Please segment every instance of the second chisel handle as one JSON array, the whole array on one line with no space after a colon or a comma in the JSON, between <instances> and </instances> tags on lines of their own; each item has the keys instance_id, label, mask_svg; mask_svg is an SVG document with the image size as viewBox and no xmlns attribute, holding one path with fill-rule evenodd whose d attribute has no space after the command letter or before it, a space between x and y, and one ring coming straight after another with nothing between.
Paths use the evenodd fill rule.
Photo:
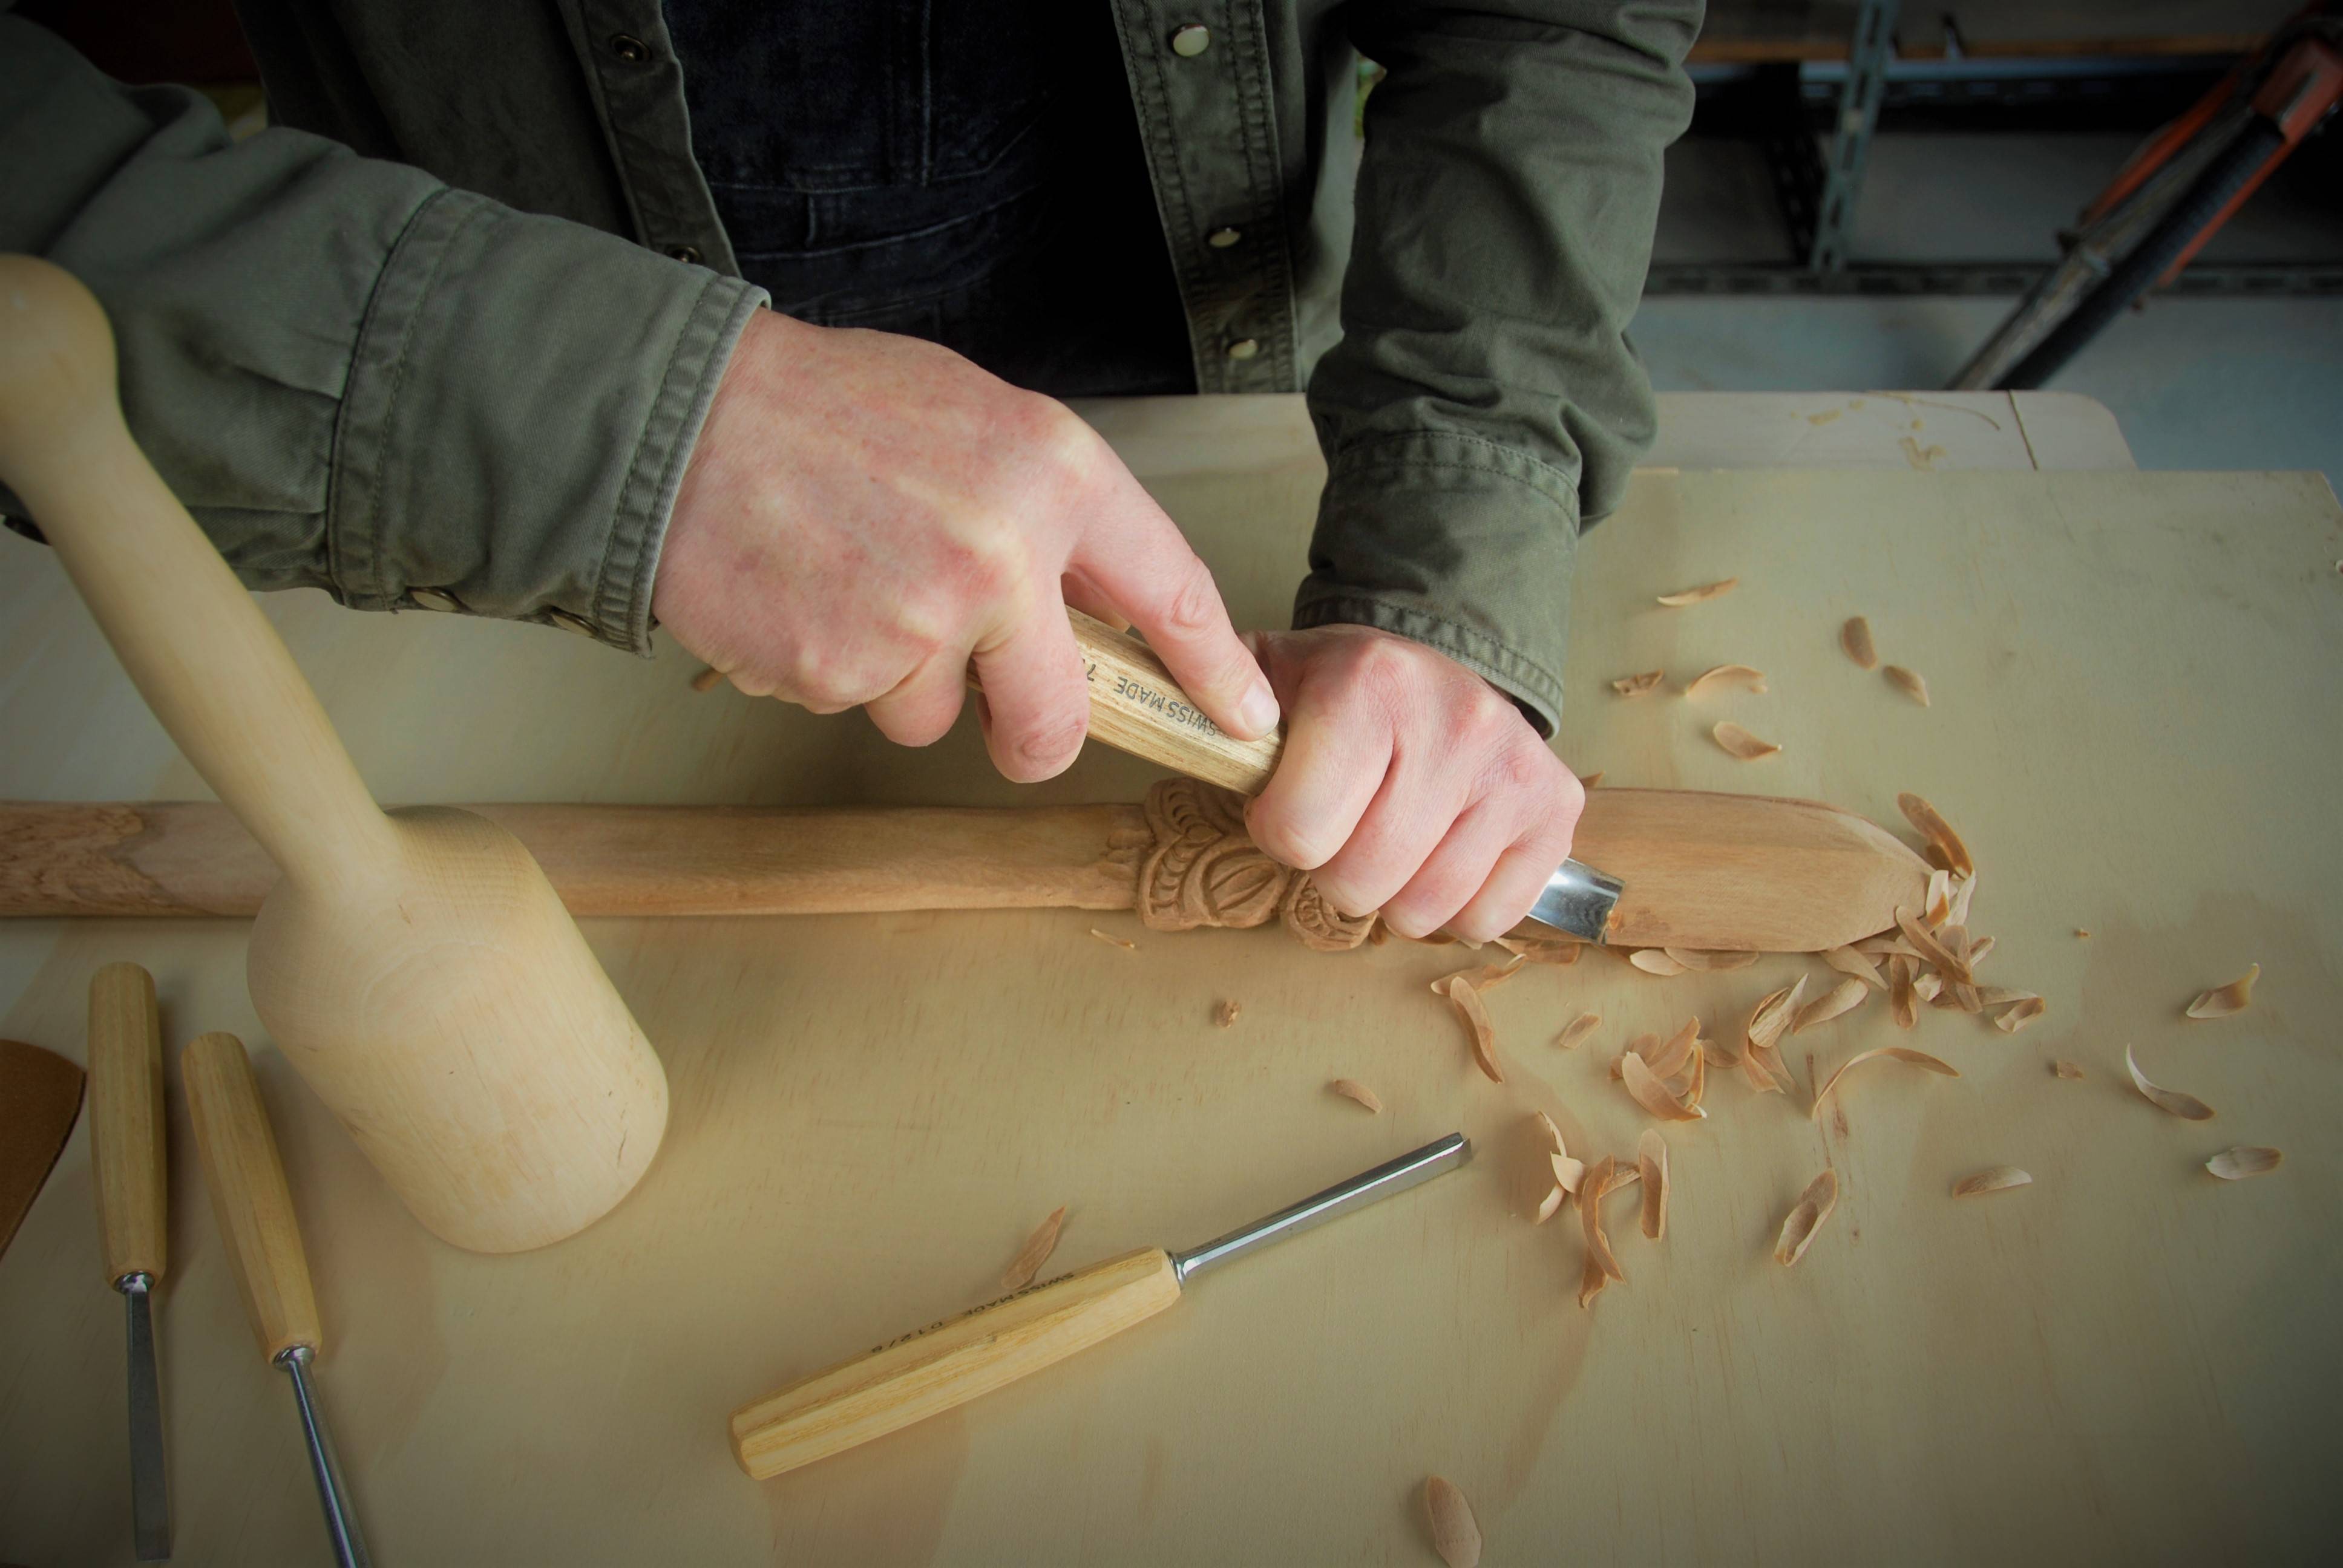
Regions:
<instances>
[{"instance_id":1,"label":"second chisel handle","mask_svg":"<svg viewBox=\"0 0 2343 1568\"><path fill-rule=\"evenodd\" d=\"M219 1230L264 1356L271 1360L295 1345L323 1349L311 1279L278 1151L245 1047L233 1034L215 1032L200 1036L181 1052L182 1077L199 1155Z\"/></svg>"},{"instance_id":2,"label":"second chisel handle","mask_svg":"<svg viewBox=\"0 0 2343 1568\"><path fill-rule=\"evenodd\" d=\"M110 1287L128 1276L142 1273L159 1284L166 1264L166 1178L164 1082L158 1010L152 977L136 963L106 964L91 977L88 1008L88 1072L93 1165L106 1282Z\"/></svg>"},{"instance_id":3,"label":"second chisel handle","mask_svg":"<svg viewBox=\"0 0 2343 1568\"><path fill-rule=\"evenodd\" d=\"M1162 1311L1180 1299L1181 1287L1168 1253L1151 1248L1131 1251L978 1308L799 1380L736 1412L730 1422L734 1454L743 1470L759 1480L782 1473L952 1408L1072 1355Z\"/></svg>"}]
</instances>

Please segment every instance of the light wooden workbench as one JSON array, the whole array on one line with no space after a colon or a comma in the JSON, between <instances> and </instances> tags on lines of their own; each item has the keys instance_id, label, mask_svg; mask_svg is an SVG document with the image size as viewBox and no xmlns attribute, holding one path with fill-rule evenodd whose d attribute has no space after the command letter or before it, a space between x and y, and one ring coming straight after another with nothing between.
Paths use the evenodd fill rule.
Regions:
<instances>
[{"instance_id":1,"label":"light wooden workbench","mask_svg":"<svg viewBox=\"0 0 2343 1568\"><path fill-rule=\"evenodd\" d=\"M1906 1040L1959 1065L1957 1082L1878 1064L1851 1075L1824 1125L1730 1077L1704 1123L1670 1130L1677 1196L1664 1244L1614 1221L1627 1282L1580 1312L1575 1226L1534 1227L1531 1109L1551 1110L1578 1153L1628 1152L1644 1120L1604 1072L1624 1039L1698 1011L1724 1032L1803 962L1661 981L1599 954L1494 993L1509 1084L1488 1084L1425 981L1470 958L1407 943L1313 957L1275 930L1165 936L1081 912L588 923L587 933L665 1058L675 1101L668 1145L640 1189L601 1225L540 1255L486 1259L443 1247L409 1221L265 1040L246 1000L236 922L20 923L0 930L0 1030L78 1057L88 973L120 957L156 971L170 1046L225 1028L254 1044L307 1236L329 1340L318 1379L378 1563L1431 1563L1418 1490L1433 1470L1463 1486L1502 1563L2297 1561L2319 1553L2336 1524L2338 1257L2343 775L2343 517L2318 476L2137 474L2103 411L2077 398L1667 402L1664 461L1584 548L1563 751L1615 782L1814 795L1895 824L1897 789L1931 796L1966 833L1984 870L1973 925L1999 938L1988 977L2041 990L2053 1011L2016 1040L1946 1011L1898 1036L1877 1003L1789 1044L1803 1091L1858 1048ZM889 749L864 722L686 689L690 659L626 660L572 638L495 623L355 615L295 594L268 604L385 800L977 801L1137 799L1148 771L1108 754L1028 792L992 778L968 728L917 755ZM1467 1171L1201 1281L1177 1310L1053 1372L861 1451L759 1486L732 1468L723 1426L733 1405L841 1355L977 1302L1040 1216L1070 1203L1061 1267L1149 1242L1184 1246L1425 1140L1461 1127L1482 1151ZM120 1310L98 1266L84 1121L0 1267L0 1560L44 1565L129 1561ZM182 1564L312 1563L324 1544L287 1391L254 1352L205 1204L174 1077L172 1264L158 1316ZM200 795L41 551L0 538L0 798L112 799ZM1094 410L1219 572L1241 624L1282 624L1320 474L1291 401ZM1734 661L1772 672L1766 696L1613 698L1610 677ZM1768 1258L1781 1214L1826 1161L1845 1183L1840 1210L1794 1272ZM1857 611L1936 695L1923 711L1837 653L1837 624ZM2159 1113L2122 1081L2126 1041L2155 1074L2219 1109L2201 1126ZM2187 998L2257 961L2265 973L2251 1013L2184 1023ZM2234 1142L2283 1147L2279 1172L2228 1186L2199 1165ZM1726 715L1785 745L1777 759L1737 764L1704 737ZM1953 1180L2005 1161L2034 1171L2029 1189L1956 1203ZM1656 592L1737 574L1736 593L1687 611L1654 608ZM1544 1042L1582 1008L1604 1014L1595 1042L1565 1055ZM1338 1073L1378 1089L1381 1118L1324 1092ZM1091 940L1092 924L1139 938L1135 954Z\"/></svg>"}]
</instances>

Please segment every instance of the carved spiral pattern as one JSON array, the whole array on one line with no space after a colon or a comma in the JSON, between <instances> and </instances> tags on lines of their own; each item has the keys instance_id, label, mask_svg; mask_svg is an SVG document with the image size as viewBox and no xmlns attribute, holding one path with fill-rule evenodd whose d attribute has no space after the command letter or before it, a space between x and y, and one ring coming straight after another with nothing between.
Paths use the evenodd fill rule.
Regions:
<instances>
[{"instance_id":1,"label":"carved spiral pattern","mask_svg":"<svg viewBox=\"0 0 2343 1568\"><path fill-rule=\"evenodd\" d=\"M1366 941L1376 918L1347 919L1326 905L1307 876L1282 866L1254 847L1245 831L1240 797L1189 779L1173 778L1152 786L1142 806L1153 841L1139 872L1137 910L1143 923L1153 930L1180 930L1206 927L1252 928L1280 917L1299 940L1316 951L1348 950Z\"/></svg>"}]
</instances>

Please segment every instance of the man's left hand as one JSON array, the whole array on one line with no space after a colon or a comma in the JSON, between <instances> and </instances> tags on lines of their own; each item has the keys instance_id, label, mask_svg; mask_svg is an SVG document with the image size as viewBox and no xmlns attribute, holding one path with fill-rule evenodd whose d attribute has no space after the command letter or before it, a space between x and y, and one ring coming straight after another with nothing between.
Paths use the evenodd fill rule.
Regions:
<instances>
[{"instance_id":1,"label":"man's left hand","mask_svg":"<svg viewBox=\"0 0 2343 1568\"><path fill-rule=\"evenodd\" d=\"M1299 632L1258 632L1246 637L1268 676L1289 724L1283 756L1267 788L1246 809L1251 838L1272 858L1306 871L1333 908L1353 917L1381 908L1385 922L1402 937L1421 937L1443 928L1480 942L1501 935L1523 919L1552 872L1568 854L1585 796L1575 776L1551 752L1513 703L1470 669L1431 648L1375 628L1339 624Z\"/></svg>"}]
</instances>

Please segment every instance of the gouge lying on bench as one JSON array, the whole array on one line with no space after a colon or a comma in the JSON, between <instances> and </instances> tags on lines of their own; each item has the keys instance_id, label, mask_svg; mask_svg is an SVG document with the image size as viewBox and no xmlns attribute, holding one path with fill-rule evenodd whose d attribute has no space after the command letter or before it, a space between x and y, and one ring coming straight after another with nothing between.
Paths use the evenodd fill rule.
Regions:
<instances>
[{"instance_id":1,"label":"gouge lying on bench","mask_svg":"<svg viewBox=\"0 0 2343 1568\"><path fill-rule=\"evenodd\" d=\"M1461 1134L1451 1134L1202 1245L1178 1253L1142 1248L1024 1290L812 1374L738 1410L729 1421L733 1452L744 1471L760 1480L792 1470L953 1408L1065 1359L1176 1303L1192 1276L1457 1168L1471 1158L1471 1143Z\"/></svg>"}]
</instances>

